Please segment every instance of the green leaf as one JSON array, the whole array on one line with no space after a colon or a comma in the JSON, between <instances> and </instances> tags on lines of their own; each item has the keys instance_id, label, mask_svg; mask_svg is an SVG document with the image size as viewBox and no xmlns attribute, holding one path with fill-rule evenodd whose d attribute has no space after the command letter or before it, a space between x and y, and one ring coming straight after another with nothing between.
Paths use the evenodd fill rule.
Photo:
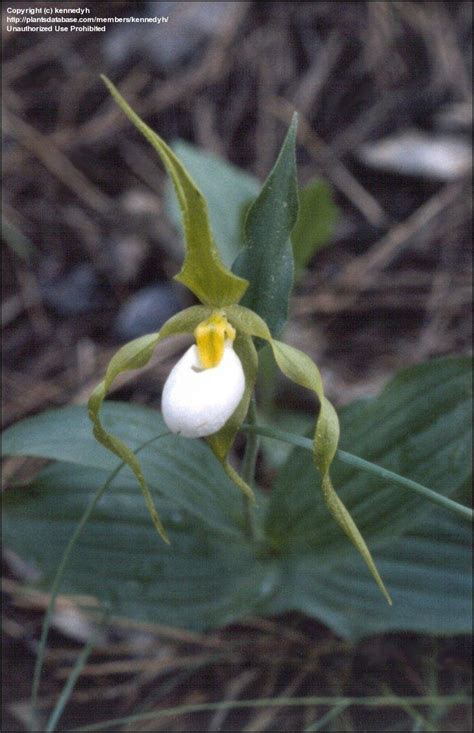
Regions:
<instances>
[{"instance_id":1,"label":"green leaf","mask_svg":"<svg viewBox=\"0 0 474 733\"><path fill-rule=\"evenodd\" d=\"M256 613L274 589L276 576L274 561L255 561L254 548L240 536L221 535L213 532L187 511L176 509L174 499L158 503L172 543L171 548L158 541L132 478L121 472L107 493L102 498L73 551L62 585L63 592L95 596L115 615L195 629L210 628L226 624L251 612ZM41 588L49 588L63 551L84 509L108 474L102 470L74 467L64 464L55 464L42 472L29 488L6 492L4 499L4 542L24 559L37 565L42 570ZM179 467L180 455L186 454L181 441L173 459L178 463L175 473L171 461L169 469L174 478L171 488L179 493L183 477ZM221 471L206 446L198 441L187 441L192 454L200 446L202 460L205 451L213 461L215 473ZM223 473L219 478L230 493L238 494ZM213 489L218 483L212 473L208 477ZM195 475L200 473L199 462L193 462ZM201 492L208 491L206 482L199 487Z\"/></svg>"},{"instance_id":2,"label":"green leaf","mask_svg":"<svg viewBox=\"0 0 474 733\"><path fill-rule=\"evenodd\" d=\"M213 234L225 265L231 266L243 245L244 229L243 225L244 215L253 200L258 195L260 187L258 180L221 158L186 142L179 140L172 145L172 149L199 187L207 201ZM168 184L166 191L166 206L171 219L177 227L181 228L181 217L171 184Z\"/></svg>"},{"instance_id":3,"label":"green leaf","mask_svg":"<svg viewBox=\"0 0 474 733\"><path fill-rule=\"evenodd\" d=\"M330 241L339 212L333 200L330 187L324 182L320 180L314 180L299 191L299 208L298 219L291 235L296 271L302 270L307 266L312 257L318 250L327 245Z\"/></svg>"},{"instance_id":4,"label":"green leaf","mask_svg":"<svg viewBox=\"0 0 474 733\"><path fill-rule=\"evenodd\" d=\"M261 426L268 428L284 430L299 436L309 434L314 425L314 418L305 412L276 408L268 412L259 412L257 423ZM279 441L260 435L261 448L265 459L268 463L270 468L275 470L281 467L286 461L293 448L289 443ZM262 350L259 355L261 359Z\"/></svg>"},{"instance_id":5,"label":"green leaf","mask_svg":"<svg viewBox=\"0 0 474 733\"><path fill-rule=\"evenodd\" d=\"M30 456L68 462L84 466L96 467L100 469L111 470L117 466L119 460L94 439L86 409L82 405L53 409L22 420L9 428L3 433L1 442L2 456ZM121 436L121 431L129 419L127 404L107 402L103 408L102 420L107 429ZM134 419L129 426L136 435L141 429L140 420ZM131 442L132 449L137 447L140 443L138 438ZM109 413L110 405L114 405L113 416Z\"/></svg>"},{"instance_id":6,"label":"green leaf","mask_svg":"<svg viewBox=\"0 0 474 733\"><path fill-rule=\"evenodd\" d=\"M195 306L178 313L166 322L159 333L142 336L124 345L112 358L109 364L103 381L98 384L89 398L88 407L89 417L93 425L93 435L103 446L116 455L131 468L140 486L149 512L156 529L165 542L169 541L159 516L155 508L151 494L141 468L140 461L126 443L115 435L105 430L100 418L100 411L104 400L115 378L121 373L143 367L148 363L158 342L168 336L188 332L192 333L197 324L210 314L210 310L202 306Z\"/></svg>"},{"instance_id":7,"label":"green leaf","mask_svg":"<svg viewBox=\"0 0 474 733\"><path fill-rule=\"evenodd\" d=\"M370 552L357 526L341 500L335 491L329 474L329 470L338 446L339 434L339 421L334 408L324 394L321 376L316 366L308 356L295 348L271 338L267 327L260 317L242 306L236 305L230 307L227 312L232 323L243 332L269 341L276 361L280 369L286 376L297 384L310 390L318 397L320 407L315 429L313 458L321 478L321 489L327 506L335 519L364 559L377 584L390 605L391 600L373 560ZM269 531L269 535L273 538L277 548L284 541L280 536Z\"/></svg>"},{"instance_id":8,"label":"green leaf","mask_svg":"<svg viewBox=\"0 0 474 733\"><path fill-rule=\"evenodd\" d=\"M234 484L230 482L208 447L203 441L187 439L173 434L161 439L158 444L147 447L140 452L140 465L145 480L155 499L161 502L163 496L175 510L181 509L197 519L203 526L226 535L240 536L243 519L240 495ZM4 432L2 446L4 455L25 455L68 462L67 472L63 473L65 488L75 484L78 467L96 469L102 473L116 468L120 461L94 439L85 407L73 406L49 411L22 421ZM102 406L102 423L105 431L112 433L133 451L145 442L167 430L159 410L109 400ZM125 469L120 475L125 476L140 500L138 488L129 471Z\"/></svg>"},{"instance_id":9,"label":"green leaf","mask_svg":"<svg viewBox=\"0 0 474 733\"><path fill-rule=\"evenodd\" d=\"M469 526L441 509L430 510L422 520L418 520L407 534L375 546L377 553L377 563L393 598L393 605L390 609L382 601L359 559L352 554L346 553L333 561L322 560L319 553L295 553L288 556L281 584L281 593L272 600L269 612L279 613L297 610L320 619L341 636L354 640L376 633L392 631L408 631L439 635L467 634L472 631L472 601L471 530Z\"/></svg>"},{"instance_id":10,"label":"green leaf","mask_svg":"<svg viewBox=\"0 0 474 733\"><path fill-rule=\"evenodd\" d=\"M471 360L467 358L446 358L426 363L403 371L374 399L357 402L341 411L341 448L365 459L429 487L454 499L471 475L472 397ZM289 547L313 548L331 555L344 549L341 539L328 519L325 507L314 501L315 480L312 460L308 451L296 449L290 455L275 482L268 518L267 531ZM407 530L430 505L418 495L342 463L335 459L330 472L340 495L364 536L373 543L379 539L392 538Z\"/></svg>"},{"instance_id":11,"label":"green leaf","mask_svg":"<svg viewBox=\"0 0 474 733\"><path fill-rule=\"evenodd\" d=\"M250 282L241 304L254 311L267 323L272 335L279 335L286 321L288 314L288 304L293 282L293 253L290 240L290 234L297 220L298 210L295 151L297 118L295 114L277 160L258 197L249 209L245 225L245 247L239 255L233 266L233 271Z\"/></svg>"},{"instance_id":12,"label":"green leaf","mask_svg":"<svg viewBox=\"0 0 474 733\"><path fill-rule=\"evenodd\" d=\"M207 628L232 621L250 613L279 613L294 609L316 616L348 639L395 629L441 634L470 632L470 527L442 510L434 510L417 495L397 487L383 485L335 460L332 467L345 502L371 540L378 564L396 602L389 610L381 600L360 559L350 551L314 494L315 474L309 451L295 451L280 474L267 516L267 532L290 538L275 555L243 540L240 496L204 442L169 436L140 452L141 465L173 543L171 547L161 544L153 531L131 473L125 468L99 503L72 557L63 590L97 596L117 614L193 628ZM389 467L412 477L464 500L469 477L471 384L468 359L442 359L404 371L374 400L356 403L341 413L347 447ZM6 431L3 442L4 453L62 459L69 463L46 467L29 488L17 487L4 493L4 542L22 557L36 564L43 573L42 587L48 588L63 550L86 506L119 461L93 440L84 408L68 407L31 418ZM148 408L109 402L103 406L103 427L125 441L132 450L164 430L159 412ZM264 497L258 499L265 512Z\"/></svg>"},{"instance_id":13,"label":"green leaf","mask_svg":"<svg viewBox=\"0 0 474 733\"><path fill-rule=\"evenodd\" d=\"M206 200L175 154L162 138L143 122L123 98L113 84L105 76L100 75L108 89L121 109L157 152L172 180L181 212L186 243L186 254L183 266L179 274L175 278L191 290L202 303L216 307L238 302L247 288L248 282L234 275L223 265L214 242L210 226Z\"/></svg>"},{"instance_id":14,"label":"green leaf","mask_svg":"<svg viewBox=\"0 0 474 733\"><path fill-rule=\"evenodd\" d=\"M284 544L282 591L272 602L273 613L296 609L320 618L339 634L354 639L374 633L399 629L438 634L469 633L472 627L470 526L448 513L437 509L416 494L349 467L336 459L330 468L339 493L376 554L378 567L393 597L394 605L389 610L382 602L366 575L362 563L350 552L330 521L323 505L314 501L314 470L309 452L298 449L292 452L277 479L271 496L265 530ZM445 495L465 500L466 488L471 482L472 416L472 387L471 360L467 358L444 358L404 370L374 399L357 402L341 411L341 447L407 477L426 484Z\"/></svg>"}]
</instances>

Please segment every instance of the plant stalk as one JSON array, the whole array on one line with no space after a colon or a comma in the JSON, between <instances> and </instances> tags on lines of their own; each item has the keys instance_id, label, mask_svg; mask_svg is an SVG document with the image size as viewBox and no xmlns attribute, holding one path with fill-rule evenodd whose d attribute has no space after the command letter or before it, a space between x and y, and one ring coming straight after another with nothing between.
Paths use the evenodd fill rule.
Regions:
<instances>
[{"instance_id":1,"label":"plant stalk","mask_svg":"<svg viewBox=\"0 0 474 733\"><path fill-rule=\"evenodd\" d=\"M422 496L429 501L455 513L465 519L472 522L474 517L473 510L421 484L359 457L342 450L338 449L336 453L335 458L348 465L376 475L381 478L409 489ZM249 433L255 433L281 441L313 452L314 448L312 440L308 438L284 431L251 423L244 423L240 428Z\"/></svg>"},{"instance_id":2,"label":"plant stalk","mask_svg":"<svg viewBox=\"0 0 474 733\"><path fill-rule=\"evenodd\" d=\"M248 431L246 438L246 443L241 472L242 478L252 489L254 488L256 464L259 448L259 437L257 431ZM250 539L254 540L257 538L252 504L248 496L243 496L243 507L246 533ZM253 395L249 405L247 418L249 426L256 426L257 415L255 399Z\"/></svg>"}]
</instances>

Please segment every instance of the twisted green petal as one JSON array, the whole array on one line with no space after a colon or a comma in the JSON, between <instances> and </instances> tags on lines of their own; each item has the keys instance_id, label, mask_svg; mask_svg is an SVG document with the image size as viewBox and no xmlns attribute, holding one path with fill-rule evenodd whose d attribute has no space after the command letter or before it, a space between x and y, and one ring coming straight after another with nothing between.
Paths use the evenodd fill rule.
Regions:
<instances>
[{"instance_id":1,"label":"twisted green petal","mask_svg":"<svg viewBox=\"0 0 474 733\"><path fill-rule=\"evenodd\" d=\"M263 320L253 312L239 305L233 305L226 309L229 320L239 331L255 337L262 338L270 343L276 361L281 371L291 380L315 393L320 403L320 409L316 424L313 454L315 463L320 474L323 496L331 513L362 556L385 598L391 606L391 599L372 558L371 554L363 538L349 513L332 486L329 469L336 452L339 439L339 421L335 410L324 394L322 381L319 371L313 361L305 353L272 338L268 328Z\"/></svg>"},{"instance_id":2,"label":"twisted green petal","mask_svg":"<svg viewBox=\"0 0 474 733\"><path fill-rule=\"evenodd\" d=\"M150 360L156 346L160 341L169 336L182 333L192 333L199 322L209 316L210 309L203 306L195 306L181 312L167 321L159 332L140 337L124 345L112 358L108 366L104 379L97 385L88 402L88 413L93 425L93 433L97 440L106 448L115 454L131 468L137 479L143 493L146 504L155 527L165 542L170 543L154 504L152 496L142 471L138 458L122 440L108 432L104 427L100 418L100 410L103 402L113 382L120 373L144 367Z\"/></svg>"}]
</instances>

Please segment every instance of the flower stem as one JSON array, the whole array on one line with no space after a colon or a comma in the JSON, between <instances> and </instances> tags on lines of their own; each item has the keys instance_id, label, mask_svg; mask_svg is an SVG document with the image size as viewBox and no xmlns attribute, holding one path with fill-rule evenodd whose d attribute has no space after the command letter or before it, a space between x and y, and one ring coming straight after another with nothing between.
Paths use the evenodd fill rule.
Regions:
<instances>
[{"instance_id":1,"label":"flower stem","mask_svg":"<svg viewBox=\"0 0 474 733\"><path fill-rule=\"evenodd\" d=\"M259 437L256 431L250 431L247 433L245 449L241 470L242 478L251 488L254 488L255 471L259 447ZM243 496L244 506L245 527L247 535L254 540L256 539L256 532L252 506L249 497ZM255 399L253 396L250 402L247 416L248 424L253 427L256 427L257 413Z\"/></svg>"}]
</instances>

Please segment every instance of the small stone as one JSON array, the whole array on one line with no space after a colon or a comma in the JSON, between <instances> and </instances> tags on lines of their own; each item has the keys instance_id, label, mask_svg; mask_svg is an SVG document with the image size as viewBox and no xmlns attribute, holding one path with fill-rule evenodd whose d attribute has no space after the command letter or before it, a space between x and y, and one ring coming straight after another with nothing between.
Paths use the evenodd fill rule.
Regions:
<instances>
[{"instance_id":1,"label":"small stone","mask_svg":"<svg viewBox=\"0 0 474 733\"><path fill-rule=\"evenodd\" d=\"M404 175L418 176L435 180L450 181L469 174L472 167L472 145L461 136L426 133L416 130L406 130L395 135L378 141L362 145L357 152L357 157L368 166Z\"/></svg>"},{"instance_id":2,"label":"small stone","mask_svg":"<svg viewBox=\"0 0 474 733\"><path fill-rule=\"evenodd\" d=\"M43 303L61 316L74 316L94 311L104 306L105 302L105 297L99 275L91 264L83 263L73 267L69 272L53 277L45 277L40 279L40 287Z\"/></svg>"},{"instance_id":3,"label":"small stone","mask_svg":"<svg viewBox=\"0 0 474 733\"><path fill-rule=\"evenodd\" d=\"M104 53L108 63L114 65L125 63L133 54L142 54L157 68L169 70L194 58L208 39L219 34L230 20L235 8L235 2L152 2L146 3L144 14L149 17L167 17L168 21L160 24L154 23L135 25L120 24L107 34L104 44Z\"/></svg>"},{"instance_id":4,"label":"small stone","mask_svg":"<svg viewBox=\"0 0 474 733\"><path fill-rule=\"evenodd\" d=\"M127 341L158 330L169 318L182 309L183 306L178 296L176 288L172 283L157 283L142 288L128 298L120 309L115 322L114 329L116 335L120 340Z\"/></svg>"}]
</instances>

